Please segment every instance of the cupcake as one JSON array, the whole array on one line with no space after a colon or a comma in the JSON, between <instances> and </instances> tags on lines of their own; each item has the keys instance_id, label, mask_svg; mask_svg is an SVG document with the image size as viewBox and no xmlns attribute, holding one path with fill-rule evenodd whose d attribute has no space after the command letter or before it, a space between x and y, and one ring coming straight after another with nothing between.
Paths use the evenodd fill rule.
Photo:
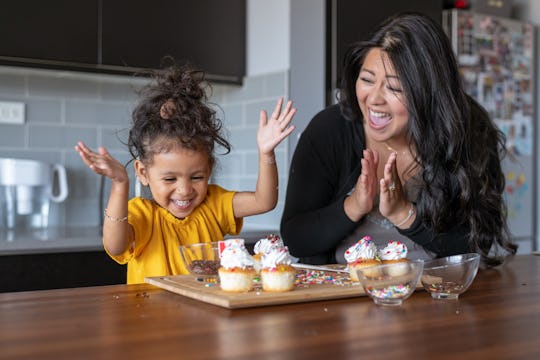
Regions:
<instances>
[{"instance_id":1,"label":"cupcake","mask_svg":"<svg viewBox=\"0 0 540 360\"><path fill-rule=\"evenodd\" d=\"M351 280L356 282L360 281L357 274L358 269L366 268L381 264L381 261L376 257L377 253L377 249L370 236L365 236L352 246L347 249L344 254L345 259L347 262ZM374 269L368 273L371 276L376 276L379 269Z\"/></svg>"},{"instance_id":2,"label":"cupcake","mask_svg":"<svg viewBox=\"0 0 540 360\"><path fill-rule=\"evenodd\" d=\"M393 264L406 263L410 260L406 259L408 251L406 245L401 242L392 240L388 242L387 246L380 250L379 251L378 255L381 260L383 264ZM385 270L388 275L394 276L398 276L402 275L406 273L408 268L405 264L402 266L395 266L389 267Z\"/></svg>"},{"instance_id":3,"label":"cupcake","mask_svg":"<svg viewBox=\"0 0 540 360\"><path fill-rule=\"evenodd\" d=\"M228 292L245 292L250 291L253 287L253 278L255 274L253 257L248 252L244 245L243 240L239 239L232 239L219 242L220 256L220 267L218 271L221 289Z\"/></svg>"},{"instance_id":4,"label":"cupcake","mask_svg":"<svg viewBox=\"0 0 540 360\"><path fill-rule=\"evenodd\" d=\"M294 289L296 272L295 268L291 266L292 260L287 247L283 246L281 247L274 247L262 255L261 264L261 276L262 286L264 291L277 292L289 291Z\"/></svg>"},{"instance_id":5,"label":"cupcake","mask_svg":"<svg viewBox=\"0 0 540 360\"><path fill-rule=\"evenodd\" d=\"M284 247L284 243L278 235L273 234L269 234L264 238L262 238L255 243L253 251L255 252L253 256L255 263L254 267L257 272L260 272L261 266L261 259L263 254L267 253L274 248L279 248Z\"/></svg>"}]
</instances>

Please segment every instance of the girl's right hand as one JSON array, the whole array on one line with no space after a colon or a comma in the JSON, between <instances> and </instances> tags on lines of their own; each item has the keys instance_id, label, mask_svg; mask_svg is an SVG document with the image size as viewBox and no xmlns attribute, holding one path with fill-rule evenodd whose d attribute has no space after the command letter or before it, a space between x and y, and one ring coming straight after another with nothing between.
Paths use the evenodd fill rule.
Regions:
<instances>
[{"instance_id":1,"label":"girl's right hand","mask_svg":"<svg viewBox=\"0 0 540 360\"><path fill-rule=\"evenodd\" d=\"M82 142L78 142L75 149L79 154L86 165L97 174L105 176L109 178L114 182L121 183L125 182L129 180L125 167L108 153L108 151L103 147L98 148L98 153L94 152Z\"/></svg>"},{"instance_id":2,"label":"girl's right hand","mask_svg":"<svg viewBox=\"0 0 540 360\"><path fill-rule=\"evenodd\" d=\"M376 151L369 149L363 150L363 157L361 161L362 166L362 170L357 182L354 190L349 197L346 198L345 203L345 211L349 218L354 221L359 221L364 216L372 210L378 187L377 174L377 168L379 159Z\"/></svg>"},{"instance_id":3,"label":"girl's right hand","mask_svg":"<svg viewBox=\"0 0 540 360\"><path fill-rule=\"evenodd\" d=\"M292 108L292 100L288 101L284 109L282 109L283 102L283 98L280 98L277 103L275 108L270 118L268 116L265 110L260 111L260 116L259 127L257 135L257 140L259 151L260 153L265 155L272 154L274 150L281 141L291 134L294 129L294 125L290 125L293 117L296 112L296 108Z\"/></svg>"}]
</instances>

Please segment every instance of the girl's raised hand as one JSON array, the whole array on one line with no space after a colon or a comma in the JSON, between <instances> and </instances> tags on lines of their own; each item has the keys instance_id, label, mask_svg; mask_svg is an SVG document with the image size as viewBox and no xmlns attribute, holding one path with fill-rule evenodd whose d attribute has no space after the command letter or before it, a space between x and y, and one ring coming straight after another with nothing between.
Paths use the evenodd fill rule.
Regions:
<instances>
[{"instance_id":1,"label":"girl's raised hand","mask_svg":"<svg viewBox=\"0 0 540 360\"><path fill-rule=\"evenodd\" d=\"M268 119L266 111L262 110L260 113L260 118L259 127L257 135L257 142L259 150L262 154L271 154L279 143L284 139L291 134L294 129L294 125L290 125L293 117L296 112L296 108L292 108L292 100L288 101L282 112L283 98L280 98L277 103L275 108L270 118Z\"/></svg>"},{"instance_id":2,"label":"girl's raised hand","mask_svg":"<svg viewBox=\"0 0 540 360\"><path fill-rule=\"evenodd\" d=\"M75 149L79 154L86 165L97 174L105 176L109 178L114 182L124 182L129 180L125 167L108 153L108 151L103 147L99 147L98 153L94 152L82 142L78 142Z\"/></svg>"}]
</instances>

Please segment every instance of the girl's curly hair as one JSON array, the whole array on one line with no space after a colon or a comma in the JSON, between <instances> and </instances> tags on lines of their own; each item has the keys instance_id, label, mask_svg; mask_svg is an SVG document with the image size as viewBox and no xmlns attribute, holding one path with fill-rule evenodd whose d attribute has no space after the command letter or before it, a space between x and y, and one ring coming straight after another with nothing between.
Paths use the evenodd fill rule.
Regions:
<instances>
[{"instance_id":1,"label":"girl's curly hair","mask_svg":"<svg viewBox=\"0 0 540 360\"><path fill-rule=\"evenodd\" d=\"M132 126L129 132L128 147L130 153L134 159L138 159L147 164L152 164L154 154L167 152L178 147L207 152L211 168L215 163L214 147L216 143L225 149L224 153L229 153L232 147L222 133L222 122L216 116L216 111L209 106L206 90L211 87L205 80L203 72L189 64L182 65L172 64L160 70L151 72L152 82L140 90L141 99L132 114Z\"/></svg>"}]
</instances>

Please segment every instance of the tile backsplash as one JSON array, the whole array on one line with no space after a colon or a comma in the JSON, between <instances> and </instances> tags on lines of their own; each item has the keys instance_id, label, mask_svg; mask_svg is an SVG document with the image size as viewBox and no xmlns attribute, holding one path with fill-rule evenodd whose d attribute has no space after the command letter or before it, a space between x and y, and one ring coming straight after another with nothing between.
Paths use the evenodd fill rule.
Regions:
<instances>
[{"instance_id":1,"label":"tile backsplash","mask_svg":"<svg viewBox=\"0 0 540 360\"><path fill-rule=\"evenodd\" d=\"M130 159L127 149L124 145L133 107L137 100L136 89L145 84L145 80L128 76L118 76L4 67L0 67L0 101L16 101L25 103L25 121L23 125L0 124L0 157L38 160L50 163L59 163L65 165L68 175L69 196L62 204L51 204L50 225L75 227L99 225L102 217L100 202L101 178L88 169L74 150L74 146L79 139L94 149L99 146L104 146L124 164ZM288 98L288 71L244 78L243 86L213 84L209 100L214 103L233 147L231 153L219 157L212 181L228 189L241 190L255 190L258 167L256 137L260 110L265 109L270 112L280 96ZM284 200L288 171L287 139L275 149L279 172L280 186L278 206L271 213L245 218L244 229L278 229ZM110 185L105 179L102 200L106 201ZM131 195L135 195L133 181Z\"/></svg>"}]
</instances>

